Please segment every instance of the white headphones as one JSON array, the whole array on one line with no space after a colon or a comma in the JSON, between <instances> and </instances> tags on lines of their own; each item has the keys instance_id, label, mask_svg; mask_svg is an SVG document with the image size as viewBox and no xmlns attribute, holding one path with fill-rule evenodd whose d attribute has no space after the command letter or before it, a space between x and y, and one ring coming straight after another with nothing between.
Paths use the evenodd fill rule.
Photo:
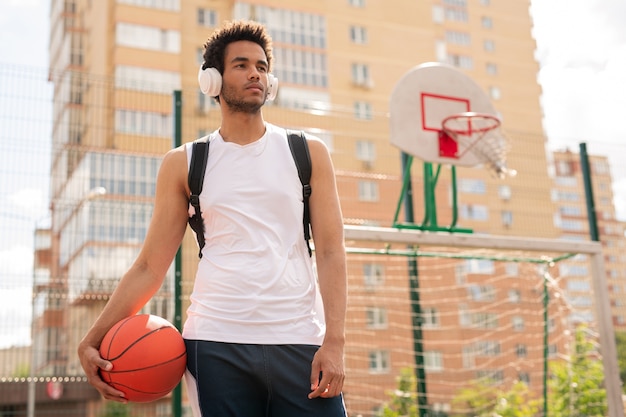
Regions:
<instances>
[{"instance_id":1,"label":"white headphones","mask_svg":"<svg viewBox=\"0 0 626 417\"><path fill-rule=\"evenodd\" d=\"M198 80L201 92L214 98L215 97L220 95L222 84L222 79L221 75L217 69L212 67L204 69L200 66L198 74ZM268 74L268 89L267 100L274 100L278 91L278 79L271 74Z\"/></svg>"}]
</instances>

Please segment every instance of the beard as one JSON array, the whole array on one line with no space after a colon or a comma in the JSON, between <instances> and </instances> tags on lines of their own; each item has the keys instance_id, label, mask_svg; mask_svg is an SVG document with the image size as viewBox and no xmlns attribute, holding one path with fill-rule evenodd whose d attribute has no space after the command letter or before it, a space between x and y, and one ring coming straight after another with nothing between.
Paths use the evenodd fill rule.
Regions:
<instances>
[{"instance_id":1,"label":"beard","mask_svg":"<svg viewBox=\"0 0 626 417\"><path fill-rule=\"evenodd\" d=\"M253 114L259 112L261 108L264 104L266 100L265 98L260 102L250 101L246 101L239 97L237 95L234 88L225 86L222 90L221 98L229 107L233 112L239 112L249 114Z\"/></svg>"}]
</instances>

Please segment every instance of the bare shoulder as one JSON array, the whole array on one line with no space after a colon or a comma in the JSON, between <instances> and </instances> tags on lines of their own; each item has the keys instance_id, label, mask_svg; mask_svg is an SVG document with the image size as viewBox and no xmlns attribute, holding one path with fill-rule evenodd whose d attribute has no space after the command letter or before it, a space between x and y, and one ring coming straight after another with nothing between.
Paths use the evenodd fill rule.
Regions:
<instances>
[{"instance_id":1,"label":"bare shoulder","mask_svg":"<svg viewBox=\"0 0 626 417\"><path fill-rule=\"evenodd\" d=\"M186 149L184 145L182 145L169 151L164 155L159 173L159 181L170 183L172 186L183 187L188 191L187 178L188 166Z\"/></svg>"},{"instance_id":2,"label":"bare shoulder","mask_svg":"<svg viewBox=\"0 0 626 417\"><path fill-rule=\"evenodd\" d=\"M330 152L325 142L318 137L313 135L307 134L306 137L308 146L312 161L312 164L319 163L326 163L326 164L330 162Z\"/></svg>"}]
</instances>

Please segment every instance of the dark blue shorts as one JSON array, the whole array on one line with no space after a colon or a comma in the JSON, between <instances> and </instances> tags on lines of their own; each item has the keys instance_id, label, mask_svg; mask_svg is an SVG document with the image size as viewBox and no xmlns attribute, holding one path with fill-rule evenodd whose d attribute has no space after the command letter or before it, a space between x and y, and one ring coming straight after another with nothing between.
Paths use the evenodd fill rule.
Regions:
<instances>
[{"instance_id":1,"label":"dark blue shorts","mask_svg":"<svg viewBox=\"0 0 626 417\"><path fill-rule=\"evenodd\" d=\"M199 406L203 417L347 417L342 395L332 398L321 398L309 399L311 364L314 355L319 347L308 345L270 345L236 344L191 340L185 340L187 351L187 364L188 370L195 380Z\"/></svg>"}]
</instances>

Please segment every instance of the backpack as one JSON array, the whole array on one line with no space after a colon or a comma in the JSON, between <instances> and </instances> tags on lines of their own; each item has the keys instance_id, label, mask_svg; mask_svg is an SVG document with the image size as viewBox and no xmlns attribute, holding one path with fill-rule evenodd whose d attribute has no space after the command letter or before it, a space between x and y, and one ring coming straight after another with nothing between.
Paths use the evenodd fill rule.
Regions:
<instances>
[{"instance_id":1,"label":"backpack","mask_svg":"<svg viewBox=\"0 0 626 417\"><path fill-rule=\"evenodd\" d=\"M188 177L188 182L191 193L189 198L189 202L196 212L188 218L188 222L193 231L195 232L199 248L199 257L202 258L202 250L205 245L204 224L201 215L199 196L202 191L207 160L208 160L209 145L208 136L194 141L192 148L192 153ZM309 197L312 191L310 184L310 179L312 170L308 144L303 132L295 132L287 129L287 134L289 146L298 171L298 175L302 186L302 193L304 206L303 213L303 220L304 238L306 242L309 255L310 257L312 253L309 241L310 239L310 226Z\"/></svg>"}]
</instances>

